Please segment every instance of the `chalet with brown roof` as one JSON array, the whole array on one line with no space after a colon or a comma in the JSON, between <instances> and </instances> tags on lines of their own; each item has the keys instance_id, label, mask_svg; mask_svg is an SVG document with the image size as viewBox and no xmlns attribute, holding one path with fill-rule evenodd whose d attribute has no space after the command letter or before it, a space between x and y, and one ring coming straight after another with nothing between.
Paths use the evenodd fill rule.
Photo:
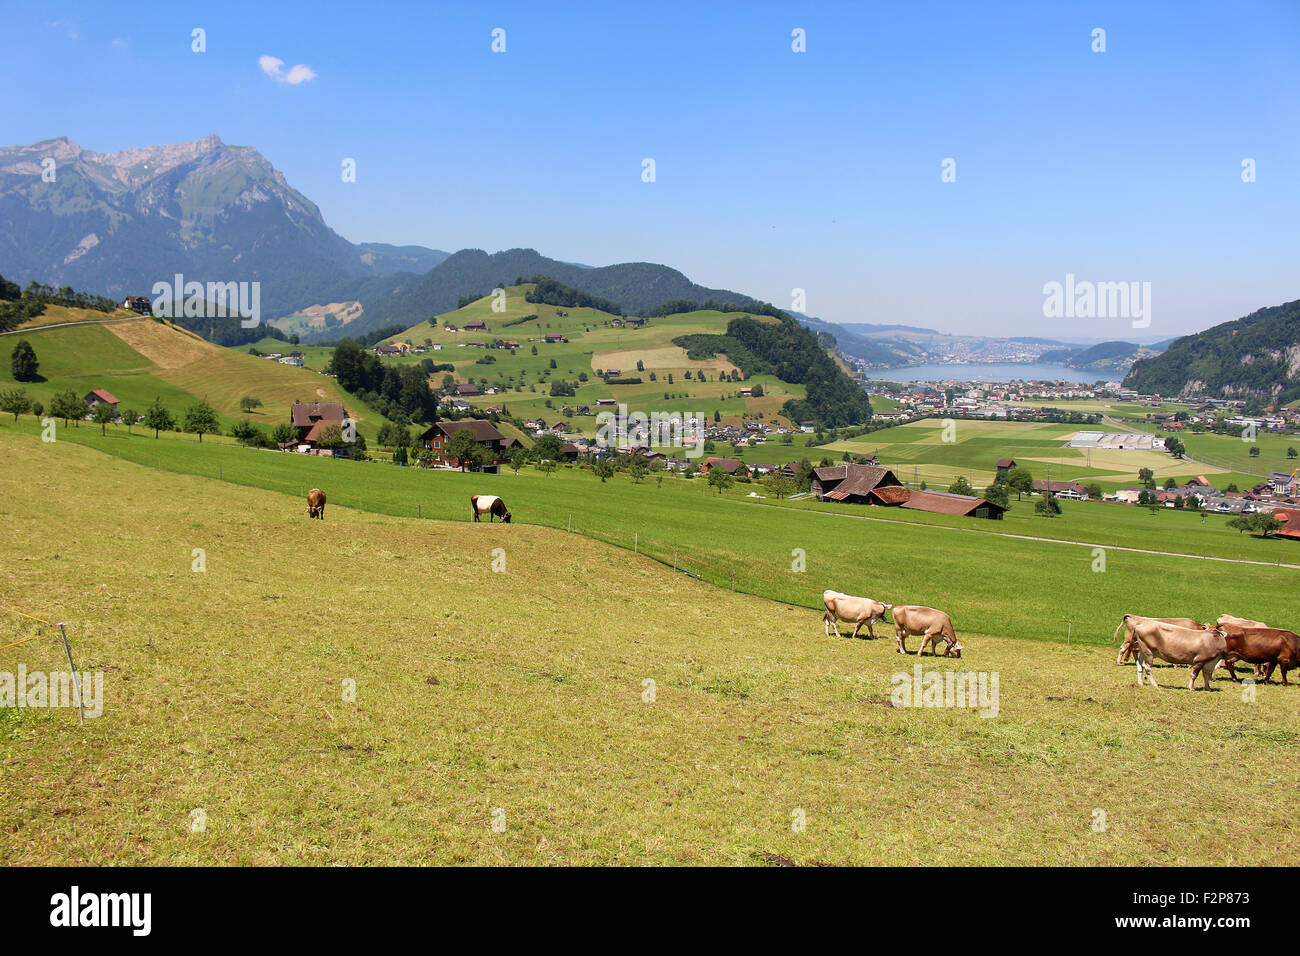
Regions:
<instances>
[{"instance_id":1,"label":"chalet with brown roof","mask_svg":"<svg viewBox=\"0 0 1300 956\"><path fill-rule=\"evenodd\" d=\"M346 416L344 406L339 402L318 402L304 403L295 401L291 408L291 425L297 432L297 443L310 445L315 448L322 431L331 424L342 427Z\"/></svg>"},{"instance_id":2,"label":"chalet with brown roof","mask_svg":"<svg viewBox=\"0 0 1300 956\"><path fill-rule=\"evenodd\" d=\"M711 457L705 459L700 468L701 473L706 474L714 468L721 470L732 476L749 474L746 467L742 461L735 459Z\"/></svg>"},{"instance_id":3,"label":"chalet with brown roof","mask_svg":"<svg viewBox=\"0 0 1300 956\"><path fill-rule=\"evenodd\" d=\"M451 438L461 430L468 430L476 442L486 448L492 455L491 463L484 466L484 471L496 473L504 453L514 442L510 441L490 421L466 419L457 421L438 421L418 437L420 448L431 452L433 465L437 467L459 468L462 464L447 453L447 447Z\"/></svg>"},{"instance_id":4,"label":"chalet with brown roof","mask_svg":"<svg viewBox=\"0 0 1300 956\"><path fill-rule=\"evenodd\" d=\"M467 322L463 327L463 331L486 331L487 329L486 323L482 321Z\"/></svg>"},{"instance_id":5,"label":"chalet with brown roof","mask_svg":"<svg viewBox=\"0 0 1300 956\"><path fill-rule=\"evenodd\" d=\"M462 397L482 396L482 391L479 385L475 383L464 383L455 386L455 395Z\"/></svg>"},{"instance_id":6,"label":"chalet with brown roof","mask_svg":"<svg viewBox=\"0 0 1300 956\"><path fill-rule=\"evenodd\" d=\"M1017 464L1014 459L1008 458L998 459L996 463L997 477L1004 477L1010 470L1016 468Z\"/></svg>"}]
</instances>

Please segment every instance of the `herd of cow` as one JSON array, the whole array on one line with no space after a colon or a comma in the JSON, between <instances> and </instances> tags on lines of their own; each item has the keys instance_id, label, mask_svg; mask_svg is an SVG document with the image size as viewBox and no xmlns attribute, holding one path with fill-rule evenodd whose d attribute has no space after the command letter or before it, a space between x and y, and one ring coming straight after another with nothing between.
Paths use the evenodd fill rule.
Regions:
<instances>
[{"instance_id":1,"label":"herd of cow","mask_svg":"<svg viewBox=\"0 0 1300 956\"><path fill-rule=\"evenodd\" d=\"M1158 689L1151 665L1155 659L1191 667L1189 689L1194 690L1198 674L1207 690L1214 671L1222 662L1233 681L1239 681L1233 665L1238 662L1254 665L1256 676L1269 683L1274 670L1280 667L1282 682L1286 686L1288 670L1300 666L1300 636L1289 630L1271 627L1263 623L1223 614L1215 622L1202 624L1191 618L1152 618L1126 613L1112 638L1114 642L1122 628L1126 636L1115 663L1123 664L1132 657L1136 664L1139 687L1147 680ZM944 643L944 657L961 658L963 646L954 631L950 615L934 608L914 605L894 605L829 590L823 592L825 634L840 637L837 622L854 623L853 639L865 624L871 639L875 637L872 624L885 621L887 612L892 610L898 653L909 653L905 641L910 634L922 638L916 653L919 657L929 645L937 656L940 640ZM471 496L472 519L478 522L482 514L509 523L512 517L499 496ZM324 519L326 496L319 488L308 493L308 517Z\"/></svg>"},{"instance_id":2,"label":"herd of cow","mask_svg":"<svg viewBox=\"0 0 1300 956\"><path fill-rule=\"evenodd\" d=\"M1126 613L1111 641L1124 629L1126 637L1115 663L1124 664L1130 657L1136 661L1139 687L1147 680L1158 689L1151 665L1155 659L1191 667L1189 689L1194 690L1197 675L1201 675L1204 687L1209 690L1211 676L1220 663L1225 665L1232 680L1239 682L1234 666L1237 662L1254 665L1256 676L1269 683L1275 669L1280 668L1283 685L1288 684L1287 671L1300 665L1300 636L1291 631L1224 614L1213 623L1202 624L1190 618L1157 619ZM825 634L841 636L836 622L854 623L854 639L865 624L870 637L875 638L872 624L886 620L886 613L892 609L899 653L907 653L906 636L919 635L922 642L916 653L919 657L928 645L936 656L940 639L945 643L944 656L960 657L962 649L948 614L930 607L889 604L828 590L823 593Z\"/></svg>"}]
</instances>

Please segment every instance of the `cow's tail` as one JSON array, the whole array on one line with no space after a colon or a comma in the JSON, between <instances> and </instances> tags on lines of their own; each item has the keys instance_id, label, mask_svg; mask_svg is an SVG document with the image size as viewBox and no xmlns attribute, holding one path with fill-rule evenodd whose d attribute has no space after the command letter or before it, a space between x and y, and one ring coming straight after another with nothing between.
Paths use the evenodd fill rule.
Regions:
<instances>
[{"instance_id":1,"label":"cow's tail","mask_svg":"<svg viewBox=\"0 0 1300 956\"><path fill-rule=\"evenodd\" d=\"M1112 637L1112 646L1117 642L1119 632L1127 626L1128 615L1125 615L1116 629Z\"/></svg>"}]
</instances>

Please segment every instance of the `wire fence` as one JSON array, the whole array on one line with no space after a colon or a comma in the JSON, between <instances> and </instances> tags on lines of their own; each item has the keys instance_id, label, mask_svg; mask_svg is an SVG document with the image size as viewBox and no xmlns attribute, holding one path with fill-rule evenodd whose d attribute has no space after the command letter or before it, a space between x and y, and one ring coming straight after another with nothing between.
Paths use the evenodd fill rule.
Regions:
<instances>
[{"instance_id":1,"label":"wire fence","mask_svg":"<svg viewBox=\"0 0 1300 956\"><path fill-rule=\"evenodd\" d=\"M76 669L71 646L67 636L66 626L63 622L56 623L17 608L0 599L0 612L20 619L12 632L17 638L0 645L0 652L44 639L61 641L70 669L69 674L74 694L74 704L83 722L85 715L80 677ZM27 688L18 686L15 681L15 695L25 696Z\"/></svg>"}]
</instances>

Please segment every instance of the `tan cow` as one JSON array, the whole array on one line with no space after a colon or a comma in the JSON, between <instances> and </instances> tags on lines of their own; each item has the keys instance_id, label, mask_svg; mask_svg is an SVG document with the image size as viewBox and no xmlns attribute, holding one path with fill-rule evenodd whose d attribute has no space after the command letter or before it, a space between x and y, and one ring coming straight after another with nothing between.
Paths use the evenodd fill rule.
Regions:
<instances>
[{"instance_id":1,"label":"tan cow","mask_svg":"<svg viewBox=\"0 0 1300 956\"><path fill-rule=\"evenodd\" d=\"M1136 656L1138 686L1142 686L1144 672L1153 687L1160 688L1152 672L1151 664L1156 657L1174 664L1184 664L1190 666L1189 690L1194 690L1196 677L1201 674L1206 691L1210 689L1210 678L1227 651L1225 635L1220 629L1186 628L1152 620L1138 620L1132 623L1139 647Z\"/></svg>"},{"instance_id":2,"label":"tan cow","mask_svg":"<svg viewBox=\"0 0 1300 956\"><path fill-rule=\"evenodd\" d=\"M892 608L896 630L899 653L908 653L905 642L909 634L921 635L922 640L916 656L921 655L927 645L933 644L932 654L937 655L937 643L941 638L946 644L944 656L961 657L962 643L957 639L949 614L929 607L904 605Z\"/></svg>"},{"instance_id":3,"label":"tan cow","mask_svg":"<svg viewBox=\"0 0 1300 956\"><path fill-rule=\"evenodd\" d=\"M309 518L316 518L323 519L326 501L326 496L324 492L318 488L314 488L309 491L307 498Z\"/></svg>"},{"instance_id":4,"label":"tan cow","mask_svg":"<svg viewBox=\"0 0 1300 956\"><path fill-rule=\"evenodd\" d=\"M823 594L823 600L826 610L823 616L826 635L830 636L832 629L836 637L842 637L837 626L837 621L856 624L852 636L855 639L865 623L870 637L874 639L873 622L884 620L886 612L892 605L866 598L854 597L827 589Z\"/></svg>"},{"instance_id":5,"label":"tan cow","mask_svg":"<svg viewBox=\"0 0 1300 956\"><path fill-rule=\"evenodd\" d=\"M1198 629L1206 626L1190 618L1148 618L1136 615L1125 615L1112 638L1112 643L1117 639L1120 629L1125 629L1125 640L1120 648L1116 663L1121 665L1127 662L1136 652L1137 645L1133 630L1129 623L1130 619L1137 620L1148 620L1171 624L1177 626Z\"/></svg>"}]
</instances>

